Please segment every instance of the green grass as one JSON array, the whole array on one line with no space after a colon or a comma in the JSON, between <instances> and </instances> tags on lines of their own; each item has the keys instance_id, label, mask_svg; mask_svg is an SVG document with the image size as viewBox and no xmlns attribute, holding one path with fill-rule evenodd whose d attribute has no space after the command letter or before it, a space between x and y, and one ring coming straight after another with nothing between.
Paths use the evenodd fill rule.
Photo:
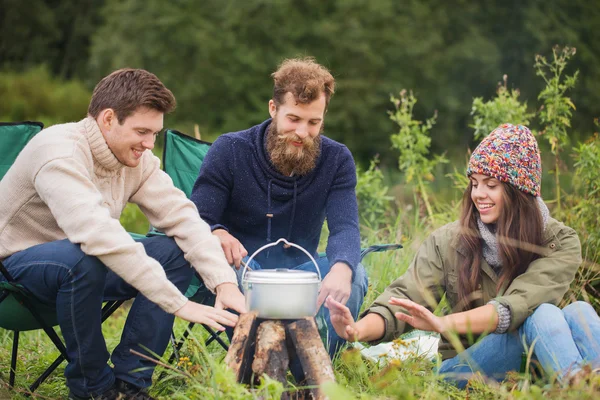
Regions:
<instances>
[{"instance_id":1,"label":"green grass","mask_svg":"<svg viewBox=\"0 0 600 400\"><path fill-rule=\"evenodd\" d=\"M506 382L499 384L474 380L467 391L459 390L443 381L435 373L431 362L424 360L414 360L402 363L394 362L389 365L379 365L366 360L355 350L347 350L334 363L337 383L325 386L325 390L331 399L535 399L549 398L570 399L596 399L600 391L600 374L590 383L566 389L549 379L545 379L531 383L526 376L514 375ZM283 390L297 390L294 386L284 389L282 385L267 378L258 387L250 388L237 384L232 373L221 363L226 353L214 343L206 349L203 329L196 327L192 332L191 338L184 347L181 355L187 359L166 369L160 366L156 369L151 393L160 399L263 399L279 398ZM418 245L431 228L423 227L413 215L407 214L384 232L372 232L367 235L367 243L394 242L402 237L406 248L396 251L372 254L365 259L370 279L370 289L365 300L365 307L393 280L405 271ZM34 380L57 355L51 343L41 331L26 332L21 334L16 391L10 391L7 387L12 335L3 329L0 333L0 399L11 398L18 399L25 398L23 389ZM38 398L65 398L67 391L63 376L64 362L33 395ZM124 306L104 324L103 331L110 351L118 343L128 307ZM183 320L176 320L175 329L178 338L188 326ZM157 379L164 370L166 376L161 380ZM168 348L162 362L171 354Z\"/></svg>"},{"instance_id":2,"label":"green grass","mask_svg":"<svg viewBox=\"0 0 600 400\"><path fill-rule=\"evenodd\" d=\"M551 377L531 383L527 376L515 374L502 384L472 380L468 391L459 390L443 381L434 371L434 366L430 361L416 360L400 363L395 361L389 365L378 365L361 357L357 350L348 350L335 360L334 367L337 383L328 385L324 389L330 399L540 399L552 398L579 400L597 398L600 393L600 374L592 382L567 389L554 382ZM236 383L233 374L222 363L225 353L218 345L204 346L205 334L203 329L196 327L182 350L182 356L187 358L178 365L156 368L151 393L160 399L277 399L285 389L292 392L298 389L290 382L288 389L266 377L259 386L251 388ZM436 201L436 212L433 224L424 215L424 209L400 203L384 222L374 227L362 227L363 246L376 243L402 243L405 247L401 250L370 254L364 261L369 277L369 289L363 307L368 306L392 281L405 272L419 245L432 230L456 218L458 210L453 201L442 207L438 207L445 202ZM12 338L11 332L0 330L0 399L24 399L25 389L57 356L52 344L41 331L25 332L21 334L16 391L10 391L7 386ZM591 246L583 256L588 260L565 299L582 298L598 306L598 293L594 287L600 282L600 271L598 267L598 254L590 254ZM66 398L67 392L63 375L64 362L35 393L36 398ZM109 350L113 349L118 343L128 308L124 306L102 326ZM145 220L137 208L131 208L122 221L130 231L137 226L140 233L145 231ZM188 324L176 318L175 329L179 338ZM168 348L162 360L164 364L172 351ZM326 226L322 237L327 238ZM413 198L413 204L418 204L418 199ZM323 239L320 249L326 244ZM159 379L164 371L164 379Z\"/></svg>"}]
</instances>

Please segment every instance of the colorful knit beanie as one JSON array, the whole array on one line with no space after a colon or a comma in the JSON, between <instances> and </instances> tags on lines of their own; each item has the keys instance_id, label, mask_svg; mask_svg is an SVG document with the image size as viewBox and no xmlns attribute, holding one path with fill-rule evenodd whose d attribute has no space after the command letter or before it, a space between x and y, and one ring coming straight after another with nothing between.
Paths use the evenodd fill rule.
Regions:
<instances>
[{"instance_id":1,"label":"colorful knit beanie","mask_svg":"<svg viewBox=\"0 0 600 400\"><path fill-rule=\"evenodd\" d=\"M507 124L501 125L490 133L477 147L470 157L467 172L467 176L477 173L493 177L503 182L508 183L522 191L540 197L541 175L541 161L538 146L535 138L526 126Z\"/></svg>"}]
</instances>

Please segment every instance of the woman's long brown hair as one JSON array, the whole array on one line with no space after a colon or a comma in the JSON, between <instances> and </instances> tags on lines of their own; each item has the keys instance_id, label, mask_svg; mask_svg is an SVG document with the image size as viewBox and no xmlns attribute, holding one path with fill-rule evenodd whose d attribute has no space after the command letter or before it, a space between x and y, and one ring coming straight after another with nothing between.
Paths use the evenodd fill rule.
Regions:
<instances>
[{"instance_id":1,"label":"woman's long brown hair","mask_svg":"<svg viewBox=\"0 0 600 400\"><path fill-rule=\"evenodd\" d=\"M543 238L543 223L542 216L534 196L521 191L509 184L501 183L503 187L503 204L502 211L496 224L496 236L498 240L500 257L502 262L502 269L497 286L498 292L503 287L507 287L516 277L524 273L531 262L540 257L539 251ZM483 258L481 237L478 229L477 218L478 212L471 198L472 182L470 182L463 196L460 221L461 231L459 238L460 243L467 251L467 255L463 264L459 266L458 279L459 285L459 301L463 309L472 309L474 296L477 287L480 282L482 258Z\"/></svg>"}]
</instances>

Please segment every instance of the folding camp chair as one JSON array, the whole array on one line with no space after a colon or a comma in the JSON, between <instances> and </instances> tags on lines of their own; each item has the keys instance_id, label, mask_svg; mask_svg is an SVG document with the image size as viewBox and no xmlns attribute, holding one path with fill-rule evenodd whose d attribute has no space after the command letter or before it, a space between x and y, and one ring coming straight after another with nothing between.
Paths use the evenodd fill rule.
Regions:
<instances>
[{"instance_id":1,"label":"folding camp chair","mask_svg":"<svg viewBox=\"0 0 600 400\"><path fill-rule=\"evenodd\" d=\"M163 169L172 178L174 185L182 190L189 199L202 164L211 144L194 138L172 129L168 129L165 133L165 140L163 156ZM214 305L214 295L205 289L196 275L185 295L191 300L206 305ZM380 245L374 245L361 250L361 259L369 253L398 249L403 247L399 244L384 244ZM168 363L172 363L175 358L179 358L178 353L195 323L190 323L182 338L175 343L172 336L173 352ZM220 336L221 332L217 333L207 325L203 325L208 332L210 336L206 344L216 341L227 351L228 346ZM157 234L158 232L151 228L151 233Z\"/></svg>"},{"instance_id":2,"label":"folding camp chair","mask_svg":"<svg viewBox=\"0 0 600 400\"><path fill-rule=\"evenodd\" d=\"M0 272L5 280L0 281L0 328L13 331L13 341L9 381L9 386L13 387L15 382L16 366L20 332L34 330L43 329L60 353L53 363L41 374L29 388L32 393L64 360L68 359L65 346L53 327L58 325L55 308L42 303L15 281L0 261ZM0 180L2 179L20 152L33 136L43 128L43 124L36 122L17 122L15 123L0 123ZM109 317L123 302L119 301L112 301L105 304L102 310L102 321Z\"/></svg>"},{"instance_id":3,"label":"folding camp chair","mask_svg":"<svg viewBox=\"0 0 600 400\"><path fill-rule=\"evenodd\" d=\"M199 140L172 129L168 129L165 133L165 137L163 153L163 169L172 179L175 186L183 191L189 199L203 160L209 149L211 143ZM190 300L206 305L214 305L215 296L203 286L199 278L195 275L185 294ZM188 328L178 342L174 343L174 336L172 336L173 352L169 363L178 358L178 353L195 324L189 323ZM229 347L219 334L206 324L201 324L210 336L206 342L206 346L216 340L226 351ZM151 227L150 234L162 234Z\"/></svg>"}]
</instances>

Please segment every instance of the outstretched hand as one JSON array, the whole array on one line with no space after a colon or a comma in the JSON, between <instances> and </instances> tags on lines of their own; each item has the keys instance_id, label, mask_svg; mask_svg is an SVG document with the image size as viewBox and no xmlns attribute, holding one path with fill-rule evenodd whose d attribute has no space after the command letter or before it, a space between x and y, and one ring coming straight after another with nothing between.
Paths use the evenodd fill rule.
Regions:
<instances>
[{"instance_id":1,"label":"outstretched hand","mask_svg":"<svg viewBox=\"0 0 600 400\"><path fill-rule=\"evenodd\" d=\"M222 283L216 287L216 292L215 309L231 309L236 311L240 313L246 313L245 298L241 292L236 284L230 283Z\"/></svg>"},{"instance_id":2,"label":"outstretched hand","mask_svg":"<svg viewBox=\"0 0 600 400\"><path fill-rule=\"evenodd\" d=\"M399 320L407 323L417 329L442 333L445 331L445 327L441 318L436 316L425 307L410 300L391 297L388 304L399 306L405 308L409 314L401 312L396 312L395 317Z\"/></svg>"},{"instance_id":3,"label":"outstretched hand","mask_svg":"<svg viewBox=\"0 0 600 400\"><path fill-rule=\"evenodd\" d=\"M332 298L333 297L326 297L325 306L329 309L330 315L330 319L335 331L343 339L353 342L359 340L359 333L356 327L356 324L352 315L348 307Z\"/></svg>"},{"instance_id":4,"label":"outstretched hand","mask_svg":"<svg viewBox=\"0 0 600 400\"><path fill-rule=\"evenodd\" d=\"M220 331L226 330L223 325L234 327L238 320L238 316L225 310L220 310L212 307L199 304L192 301L187 301L184 306L175 312L174 315L189 322L204 324Z\"/></svg>"}]
</instances>

